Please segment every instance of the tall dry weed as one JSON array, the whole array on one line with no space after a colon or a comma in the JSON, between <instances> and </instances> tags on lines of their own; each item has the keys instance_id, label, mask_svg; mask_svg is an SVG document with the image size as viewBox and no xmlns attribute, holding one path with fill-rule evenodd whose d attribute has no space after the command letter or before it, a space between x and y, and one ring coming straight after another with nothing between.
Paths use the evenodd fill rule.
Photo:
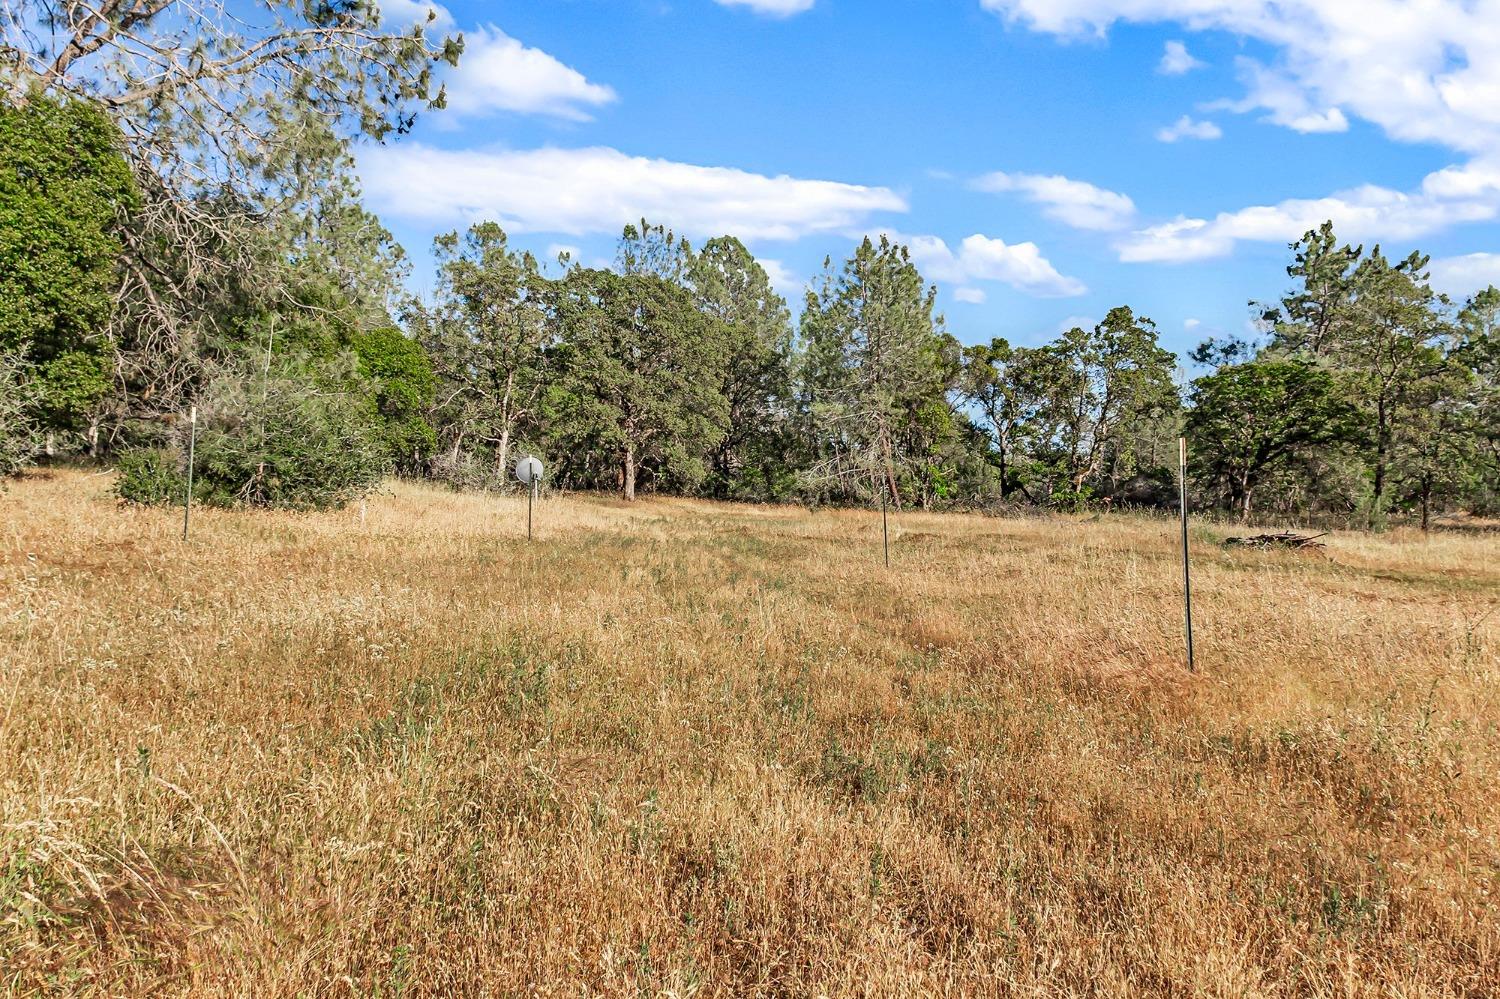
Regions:
<instances>
[{"instance_id":1,"label":"tall dry weed","mask_svg":"<svg viewBox=\"0 0 1500 999\"><path fill-rule=\"evenodd\" d=\"M1175 536L1170 524L1133 518L1003 520L901 513L889 573L880 567L878 514L550 497L537 508L538 543L524 543L524 500L395 485L361 510L319 516L201 512L186 546L170 513L116 508L102 479L72 472L20 482L0 499L0 986L14 994L336 996L568 995L1489 996L1500 994L1500 663L1500 538L1336 535L1329 559L1221 550L1200 532L1195 553L1201 674L1181 669Z\"/></svg>"}]
</instances>

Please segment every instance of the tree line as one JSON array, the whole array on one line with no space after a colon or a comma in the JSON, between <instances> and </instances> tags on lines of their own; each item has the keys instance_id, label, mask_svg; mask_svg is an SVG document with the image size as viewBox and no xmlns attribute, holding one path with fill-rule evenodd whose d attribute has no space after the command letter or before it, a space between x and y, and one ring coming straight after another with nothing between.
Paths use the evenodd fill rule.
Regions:
<instances>
[{"instance_id":1,"label":"tree line","mask_svg":"<svg viewBox=\"0 0 1500 999\"><path fill-rule=\"evenodd\" d=\"M1292 245L1291 287L1280 302L1258 310L1260 342L1210 340L1190 355L1204 374L1183 384L1177 357L1160 346L1154 324L1122 305L1090 329L1075 328L1039 347L1013 346L1002 338L966 348L948 332L927 284L902 245L865 239L843 263L830 262L805 293L798 322L744 244L726 235L695 248L665 228L627 226L610 270L569 267L561 278L546 278L533 257L511 250L500 227L490 222L438 239L439 278L432 302L407 304L403 323L433 362L438 403L430 410L440 443L429 472L469 484L499 482L516 450L546 454L564 487L620 490L629 499L640 488L734 499L869 503L882 494L897 505L981 507L1013 503L1073 509L1093 504L1164 505L1173 497L1175 438L1185 432L1194 444L1194 484L1199 500L1240 514L1325 512L1378 524L1392 513L1417 512L1425 525L1434 509L1494 510L1500 452L1496 371L1500 292L1490 287L1459 306L1432 291L1419 253L1392 262L1379 250L1340 245L1329 223Z\"/></svg>"},{"instance_id":2,"label":"tree line","mask_svg":"<svg viewBox=\"0 0 1500 999\"><path fill-rule=\"evenodd\" d=\"M1180 423L1172 355L1157 346L1154 326L1121 307L1091 331L1074 330L1045 348L1012 350L1003 340L966 350L946 328L929 286L902 245L866 238L842 264L830 262L806 293L798 322L762 267L739 240L725 235L695 248L667 229L644 222L626 227L609 270L571 266L558 278L546 278L534 257L511 249L501 227L489 222L438 238L439 275L432 302L406 304L403 323L432 361L436 383L432 416L439 443L427 471L466 484L499 484L518 451L547 455L557 484L567 488L618 490L628 500L641 488L730 499L867 504L883 494L893 504L980 506L1012 498L1070 506L1140 488L1142 478L1162 471Z\"/></svg>"},{"instance_id":3,"label":"tree line","mask_svg":"<svg viewBox=\"0 0 1500 999\"><path fill-rule=\"evenodd\" d=\"M1191 437L1195 501L1241 515L1330 515L1371 525L1448 510L1492 514L1500 503L1500 291L1490 287L1457 304L1431 289L1425 257L1341 244L1328 223L1293 244L1287 293L1254 311L1259 337L1207 341L1189 356L1199 375L1189 380L1151 321L1125 305L1036 347L998 339L966 347L950 331L908 250L886 238L866 239L812 280L794 310L745 246L730 234L696 245L649 221L625 227L611 267L544 266L489 222L435 240L436 289L423 299L408 294L409 262L350 182L349 143L404 131L417 110L442 107L427 67L460 57L462 39L428 39L423 25L389 31L371 4L280 5L276 49L248 70L241 54L264 40L216 34L195 60L143 75L127 61L73 62L144 37L172 3L118 0L103 20L52 12L52 31L74 39L54 57L0 45L10 85L0 109L0 424L0 473L74 454L118 463L120 495L138 503L180 500L189 407L199 411L197 498L222 505L313 507L341 504L394 472L480 488L504 488L518 455L544 456L555 487L767 501L970 508L1164 505L1174 497L1176 436Z\"/></svg>"}]
</instances>

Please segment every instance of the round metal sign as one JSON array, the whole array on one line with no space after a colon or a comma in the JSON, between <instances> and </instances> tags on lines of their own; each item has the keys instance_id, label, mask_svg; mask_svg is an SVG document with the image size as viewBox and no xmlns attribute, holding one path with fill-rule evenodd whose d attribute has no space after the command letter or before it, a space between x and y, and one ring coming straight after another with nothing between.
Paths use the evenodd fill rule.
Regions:
<instances>
[{"instance_id":1,"label":"round metal sign","mask_svg":"<svg viewBox=\"0 0 1500 999\"><path fill-rule=\"evenodd\" d=\"M527 457L522 459L516 464L515 473L518 480L524 484L530 485L536 482L540 482L544 473L543 464L536 457Z\"/></svg>"}]
</instances>

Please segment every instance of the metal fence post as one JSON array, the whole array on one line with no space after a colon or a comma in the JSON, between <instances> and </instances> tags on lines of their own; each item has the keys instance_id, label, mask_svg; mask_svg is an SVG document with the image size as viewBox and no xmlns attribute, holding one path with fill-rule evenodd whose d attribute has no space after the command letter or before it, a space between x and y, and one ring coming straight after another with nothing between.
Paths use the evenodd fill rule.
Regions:
<instances>
[{"instance_id":1,"label":"metal fence post","mask_svg":"<svg viewBox=\"0 0 1500 999\"><path fill-rule=\"evenodd\" d=\"M1183 436L1179 441L1180 506L1185 636L1188 668L1191 672L1195 671L1193 632L1188 520L1186 480L1187 470L1187 440Z\"/></svg>"}]
</instances>

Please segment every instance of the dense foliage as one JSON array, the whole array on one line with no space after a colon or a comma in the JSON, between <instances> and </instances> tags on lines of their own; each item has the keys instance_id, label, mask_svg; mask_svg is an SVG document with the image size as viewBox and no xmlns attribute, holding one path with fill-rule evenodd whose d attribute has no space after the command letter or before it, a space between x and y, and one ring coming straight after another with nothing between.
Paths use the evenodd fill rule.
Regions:
<instances>
[{"instance_id":1,"label":"dense foliage","mask_svg":"<svg viewBox=\"0 0 1500 999\"><path fill-rule=\"evenodd\" d=\"M982 506L1011 502L1071 509L1094 504L1163 505L1175 498L1175 439L1183 431L1193 439L1193 484L1199 500L1248 517L1260 509L1285 514L1326 513L1378 525L1394 513L1419 512L1425 524L1436 505L1490 511L1497 491L1495 348L1500 291L1488 290L1460 309L1430 290L1420 255L1392 264L1378 250L1340 246L1328 225L1294 245L1293 286L1277 306L1263 309L1264 343L1208 342L1193 353L1205 373L1185 387L1177 384L1178 357L1160 347L1154 323L1122 305L1091 329L1074 328L1038 347L1014 347L1002 339L963 349L947 330L928 286L902 245L866 240L809 288L795 333L789 310L743 245L727 236L696 249L667 230L644 223L626 228L613 270L574 268L551 280L491 222L439 238L440 280L434 302L408 305L407 323L434 360L443 404L433 413L447 453L431 470L460 482L501 482L516 450L545 452L564 487L619 489L628 499L639 488L737 498L820 502Z\"/></svg>"},{"instance_id":2,"label":"dense foliage","mask_svg":"<svg viewBox=\"0 0 1500 999\"><path fill-rule=\"evenodd\" d=\"M393 466L388 426L370 402L363 386L349 387L356 372L334 366L307 367L306 362L280 358L263 371L249 364L225 367L203 392L194 469L194 500L214 506L268 506L292 509L335 507L355 498L388 474ZM136 503L180 502L186 488L186 452L191 423L178 420L170 433L170 447L129 451L116 486L121 497Z\"/></svg>"},{"instance_id":3,"label":"dense foliage","mask_svg":"<svg viewBox=\"0 0 1500 999\"><path fill-rule=\"evenodd\" d=\"M405 128L412 107L443 102L428 90L427 63L458 58L458 40L429 44L420 28L384 33L373 10L351 8L346 17L273 4L289 28L271 72L304 81L316 67L337 67L316 92L251 93L266 80L237 76L208 50L198 76L159 82L181 104L159 121L148 102L90 99L127 84L131 69L112 62L21 72L0 116L0 475L40 456L83 452L121 460L120 495L135 502L176 502L185 486L187 411L200 412L196 489L204 503L301 508L342 504L394 471L483 488L506 487L517 456L542 454L553 486L767 501L981 507L1022 504L1061 509L1170 503L1175 495L1176 436L1191 437L1195 500L1247 516L1323 514L1373 526L1447 510L1492 513L1500 504L1500 290L1486 289L1460 305L1432 291L1423 257L1341 245L1328 224L1294 244L1286 296L1259 311L1260 342L1207 342L1191 355L1200 375L1189 383L1149 319L1124 306L1039 346L961 345L936 309L936 293L899 242L865 239L810 284L795 315L749 250L729 234L695 246L659 225L626 226L612 267L546 271L490 221L436 239L437 281L427 301L405 295L406 259L350 181L349 141ZM154 31L175 31L159 4L135 5ZM215 120L243 142L212 139Z\"/></svg>"},{"instance_id":4,"label":"dense foliage","mask_svg":"<svg viewBox=\"0 0 1500 999\"><path fill-rule=\"evenodd\" d=\"M109 391L113 368L107 328L119 282L116 263L122 249L121 232L138 199L130 169L119 152L120 136L102 112L87 102L37 97L24 108L0 104L0 303L0 352L14 357L12 378L27 377L35 390L28 395L29 432L51 436L56 447L68 447L67 437L97 429L89 420L96 404Z\"/></svg>"}]
</instances>

